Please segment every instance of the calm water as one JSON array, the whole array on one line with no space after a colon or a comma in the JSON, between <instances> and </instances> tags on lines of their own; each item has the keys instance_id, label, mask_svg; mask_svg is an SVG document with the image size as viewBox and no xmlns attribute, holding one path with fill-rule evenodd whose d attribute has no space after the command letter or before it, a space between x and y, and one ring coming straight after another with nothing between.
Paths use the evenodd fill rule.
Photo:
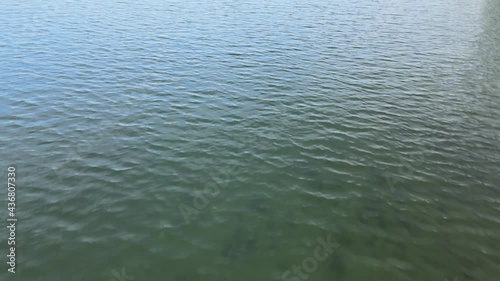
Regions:
<instances>
[{"instance_id":1,"label":"calm water","mask_svg":"<svg viewBox=\"0 0 500 281\"><path fill-rule=\"evenodd\" d=\"M17 274L6 273L6 200L1 199L1 280L100 281L160 280L175 281L242 281L273 280L309 280L383 280L436 281L499 280L500 263L500 1L492 0L359 0L263 1L221 0L209 1L191 0L101 1L49 0L32 2L0 0L0 126L2 198L6 198L7 166L17 166ZM324 252L318 239L331 240L337 244L333 252Z\"/></svg>"}]
</instances>

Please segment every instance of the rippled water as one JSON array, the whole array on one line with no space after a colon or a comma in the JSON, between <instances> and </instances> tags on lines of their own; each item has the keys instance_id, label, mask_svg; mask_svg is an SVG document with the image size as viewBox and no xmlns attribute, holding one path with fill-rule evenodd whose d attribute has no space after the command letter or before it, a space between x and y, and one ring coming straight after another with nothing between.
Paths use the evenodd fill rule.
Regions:
<instances>
[{"instance_id":1,"label":"rippled water","mask_svg":"<svg viewBox=\"0 0 500 281\"><path fill-rule=\"evenodd\" d=\"M408 0L214 1L185 0L165 1L4 1L0 13L0 155L3 182L9 165L17 165L18 202L17 273L0 272L1 280L102 280L106 281L147 280L250 280L395 280L428 281L497 280L500 275L500 1L434 0L412 1ZM324 262L315 255L319 239L336 241L337 246ZM7 230L3 226L0 243L6 249ZM1 203L1 220L6 219L6 203ZM1 196L6 199L6 188L1 188Z\"/></svg>"}]
</instances>

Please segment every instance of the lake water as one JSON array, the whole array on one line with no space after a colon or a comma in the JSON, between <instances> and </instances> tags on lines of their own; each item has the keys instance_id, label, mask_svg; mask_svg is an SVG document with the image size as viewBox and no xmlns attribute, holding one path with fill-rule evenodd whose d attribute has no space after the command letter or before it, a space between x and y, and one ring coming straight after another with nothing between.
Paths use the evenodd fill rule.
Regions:
<instances>
[{"instance_id":1,"label":"lake water","mask_svg":"<svg viewBox=\"0 0 500 281\"><path fill-rule=\"evenodd\" d=\"M0 97L1 221L1 280L74 281L143 281L147 280L192 281L322 280L347 281L381 280L436 281L499 280L500 263L500 1L492 0L335 0L287 1L198 0L0 1ZM16 274L7 273L7 168L11 165L16 166L17 230Z\"/></svg>"}]
</instances>

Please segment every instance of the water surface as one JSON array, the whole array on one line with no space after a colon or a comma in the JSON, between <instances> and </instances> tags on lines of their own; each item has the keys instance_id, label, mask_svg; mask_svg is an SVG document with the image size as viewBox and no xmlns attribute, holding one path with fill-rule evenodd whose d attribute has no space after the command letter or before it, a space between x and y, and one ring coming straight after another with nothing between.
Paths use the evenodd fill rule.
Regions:
<instances>
[{"instance_id":1,"label":"water surface","mask_svg":"<svg viewBox=\"0 0 500 281\"><path fill-rule=\"evenodd\" d=\"M320 238L331 237L340 247L307 276L307 280L394 280L429 281L496 280L500 274L500 96L500 1L490 0L286 1L198 0L98 1L50 0L25 3L0 0L0 120L1 168L5 182L7 165L16 165L18 172L18 262L16 275L0 272L1 280L105 280L238 281L281 280L283 273L312 256ZM7 233L3 227L0 240L5 250ZM6 217L6 204L0 208L2 219Z\"/></svg>"}]
</instances>

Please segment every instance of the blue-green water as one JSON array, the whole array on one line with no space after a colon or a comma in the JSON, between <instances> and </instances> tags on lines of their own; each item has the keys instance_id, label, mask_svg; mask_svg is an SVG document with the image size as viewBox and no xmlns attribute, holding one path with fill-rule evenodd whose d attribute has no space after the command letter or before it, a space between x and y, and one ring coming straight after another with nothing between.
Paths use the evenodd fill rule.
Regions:
<instances>
[{"instance_id":1,"label":"blue-green water","mask_svg":"<svg viewBox=\"0 0 500 281\"><path fill-rule=\"evenodd\" d=\"M499 280L500 263L500 0L396 0L378 1L362 0L260 1L196 0L96 1L52 0L28 2L0 0L0 120L1 198L7 198L7 166L17 166L17 261L15 274L7 273L7 200L0 207L1 280L100 281L159 280L176 281L338 280L479 281ZM331 239L334 248L320 248Z\"/></svg>"}]
</instances>

